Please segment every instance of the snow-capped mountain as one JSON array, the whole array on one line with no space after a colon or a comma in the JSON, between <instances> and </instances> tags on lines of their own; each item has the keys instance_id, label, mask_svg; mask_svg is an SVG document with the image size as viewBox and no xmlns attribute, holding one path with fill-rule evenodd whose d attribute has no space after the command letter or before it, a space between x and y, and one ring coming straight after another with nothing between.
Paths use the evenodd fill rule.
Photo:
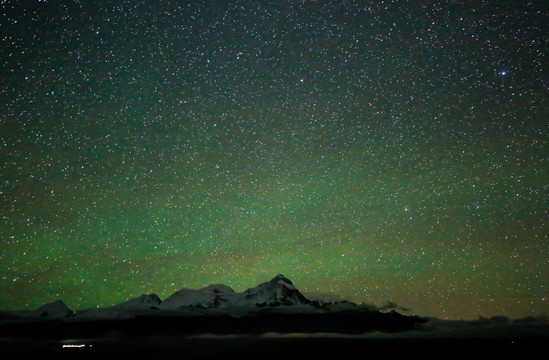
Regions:
<instances>
[{"instance_id":1,"label":"snow-capped mountain","mask_svg":"<svg viewBox=\"0 0 549 360\"><path fill-rule=\"evenodd\" d=\"M187 307L222 308L244 306L262 306L267 305L271 306L284 305L309 304L310 302L293 284L291 281L282 275L277 275L272 280L263 283L253 288L248 289L241 293L237 293L231 288L225 285L221 284L210 285L202 289L198 290L189 289L185 288L175 293L166 299L160 304L159 309L172 310Z\"/></svg>"},{"instance_id":2,"label":"snow-capped mountain","mask_svg":"<svg viewBox=\"0 0 549 360\"><path fill-rule=\"evenodd\" d=\"M159 307L161 309L168 310L172 310L184 307L222 307L234 303L238 297L238 293L228 286L221 284L213 284L199 290L185 288L176 292L162 302Z\"/></svg>"},{"instance_id":3,"label":"snow-capped mountain","mask_svg":"<svg viewBox=\"0 0 549 360\"><path fill-rule=\"evenodd\" d=\"M158 308L162 301L156 294L143 294L143 295L115 305L111 307L112 309L123 310L134 310L151 309Z\"/></svg>"},{"instance_id":4,"label":"snow-capped mountain","mask_svg":"<svg viewBox=\"0 0 549 360\"><path fill-rule=\"evenodd\" d=\"M78 311L75 315L61 300L44 305L33 311L26 313L24 317L42 317L56 319L70 317L74 315L76 320L95 319L116 319L129 318L156 309L161 310L180 310L198 308L206 308L210 309L221 308L244 309L259 306L299 305L312 304L293 284L290 280L282 275L277 275L273 279L241 292L237 292L227 285L219 284L213 284L198 290L185 288L174 293L163 301L155 294L144 294L140 296L115 305L103 308L95 308Z\"/></svg>"},{"instance_id":5,"label":"snow-capped mountain","mask_svg":"<svg viewBox=\"0 0 549 360\"><path fill-rule=\"evenodd\" d=\"M61 300L57 300L57 301L50 303L45 304L36 309L25 314L25 316L34 317L40 317L54 319L66 318L71 316L74 314L72 310Z\"/></svg>"},{"instance_id":6,"label":"snow-capped mountain","mask_svg":"<svg viewBox=\"0 0 549 360\"><path fill-rule=\"evenodd\" d=\"M78 311L75 315L76 320L95 319L121 319L134 317L135 315L155 309L158 309L162 301L156 294L144 294L140 296L115 305L103 308L95 308Z\"/></svg>"},{"instance_id":7,"label":"snow-capped mountain","mask_svg":"<svg viewBox=\"0 0 549 360\"><path fill-rule=\"evenodd\" d=\"M310 302L293 284L290 280L280 274L269 281L261 284L256 287L248 289L242 293L242 297L241 301L243 305L268 305L272 306L281 305L288 305L309 304Z\"/></svg>"}]
</instances>

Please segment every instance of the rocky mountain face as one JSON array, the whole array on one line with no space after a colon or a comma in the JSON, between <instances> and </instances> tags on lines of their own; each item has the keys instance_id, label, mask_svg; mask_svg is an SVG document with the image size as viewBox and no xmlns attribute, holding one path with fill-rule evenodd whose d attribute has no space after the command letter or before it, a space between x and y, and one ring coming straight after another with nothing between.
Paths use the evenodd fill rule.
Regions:
<instances>
[{"instance_id":1,"label":"rocky mountain face","mask_svg":"<svg viewBox=\"0 0 549 360\"><path fill-rule=\"evenodd\" d=\"M267 305L271 306L284 305L292 305L307 304L311 303L293 284L291 281L282 275L277 275L271 280L261 284L254 288L250 288L243 292L241 301L246 305L255 305L262 306Z\"/></svg>"}]
</instances>

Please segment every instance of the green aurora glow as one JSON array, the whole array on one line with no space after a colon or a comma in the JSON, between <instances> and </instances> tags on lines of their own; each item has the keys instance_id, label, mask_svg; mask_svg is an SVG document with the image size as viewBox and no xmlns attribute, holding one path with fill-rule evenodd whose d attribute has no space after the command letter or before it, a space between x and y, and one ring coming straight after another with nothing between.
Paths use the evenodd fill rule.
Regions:
<instances>
[{"instance_id":1,"label":"green aurora glow","mask_svg":"<svg viewBox=\"0 0 549 360\"><path fill-rule=\"evenodd\" d=\"M151 291L164 298L182 287L199 288L212 283L224 283L240 291L283 273L310 297L331 295L378 305L390 300L412 309L414 313L447 318L472 318L502 314L514 317L548 313L548 120L547 11L537 2L480 1L474 6L437 1L384 1L365 7L360 2L266 1L193 1L189 2L125 1L26 2L23 6L10 1L0 3L2 24L0 108L1 309L31 308L61 298L73 309L110 305Z\"/></svg>"}]
</instances>

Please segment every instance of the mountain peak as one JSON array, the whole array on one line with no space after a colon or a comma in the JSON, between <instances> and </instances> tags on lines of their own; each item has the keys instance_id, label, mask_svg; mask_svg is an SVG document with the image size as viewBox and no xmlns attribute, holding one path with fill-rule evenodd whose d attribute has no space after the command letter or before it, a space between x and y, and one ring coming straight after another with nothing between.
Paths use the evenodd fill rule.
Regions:
<instances>
[{"instance_id":1,"label":"mountain peak","mask_svg":"<svg viewBox=\"0 0 549 360\"><path fill-rule=\"evenodd\" d=\"M172 310L187 307L202 307L206 308L217 307L260 306L270 305L268 306L305 304L310 304L309 300L305 298L293 284L293 283L282 274L278 274L269 281L260 284L254 288L250 288L240 293L235 291L229 286L222 284L212 284L199 290L187 289L183 289L173 294L162 302L158 308Z\"/></svg>"},{"instance_id":2,"label":"mountain peak","mask_svg":"<svg viewBox=\"0 0 549 360\"><path fill-rule=\"evenodd\" d=\"M281 274L277 274L272 280L271 278L271 282L277 282L281 281L287 283L291 285L293 285L293 283L287 278L283 275Z\"/></svg>"},{"instance_id":3,"label":"mountain peak","mask_svg":"<svg viewBox=\"0 0 549 360\"><path fill-rule=\"evenodd\" d=\"M219 294L226 294L235 293L235 291L230 287L226 285L222 284L211 284L199 290L201 292Z\"/></svg>"},{"instance_id":4,"label":"mountain peak","mask_svg":"<svg viewBox=\"0 0 549 360\"><path fill-rule=\"evenodd\" d=\"M72 310L68 308L68 307L62 300L58 300L51 303L48 303L43 305L37 309L28 313L29 316L45 317L50 318L63 318L72 316L74 314Z\"/></svg>"},{"instance_id":5,"label":"mountain peak","mask_svg":"<svg viewBox=\"0 0 549 360\"><path fill-rule=\"evenodd\" d=\"M260 284L256 288L251 288L245 291L246 298L256 305L268 305L270 306L283 305L307 304L311 302L303 296L297 288L293 284L293 283L282 274L278 274L274 278L267 282Z\"/></svg>"},{"instance_id":6,"label":"mountain peak","mask_svg":"<svg viewBox=\"0 0 549 360\"><path fill-rule=\"evenodd\" d=\"M133 309L137 310L138 309L149 309L157 307L162 301L156 294L144 294L140 296L112 306L112 308L119 309L123 309L128 310Z\"/></svg>"}]
</instances>

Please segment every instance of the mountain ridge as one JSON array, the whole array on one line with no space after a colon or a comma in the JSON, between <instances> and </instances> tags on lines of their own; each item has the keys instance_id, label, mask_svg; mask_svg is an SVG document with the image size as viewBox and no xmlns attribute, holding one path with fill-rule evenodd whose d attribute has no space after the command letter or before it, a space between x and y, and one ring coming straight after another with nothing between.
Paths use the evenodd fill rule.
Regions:
<instances>
[{"instance_id":1,"label":"mountain ridge","mask_svg":"<svg viewBox=\"0 0 549 360\"><path fill-rule=\"evenodd\" d=\"M242 306L261 306L300 305L312 303L293 285L293 283L282 274L278 274L269 281L261 283L255 287L249 288L242 292L237 292L227 285L221 284L212 284L197 290L184 288L176 292L164 300L159 306L160 309L170 310L174 310L187 307L220 308Z\"/></svg>"},{"instance_id":2,"label":"mountain ridge","mask_svg":"<svg viewBox=\"0 0 549 360\"><path fill-rule=\"evenodd\" d=\"M60 299L53 302L44 304L32 311L25 311L25 317L40 317L52 319L59 319L71 317L121 317L123 313L151 310L177 310L201 308L205 309L247 307L310 305L315 303L303 295L292 282L281 273L271 279L238 293L228 285L216 283L208 285L200 289L181 288L163 300L156 293L144 294L113 305L101 308L95 308L73 311Z\"/></svg>"}]
</instances>

